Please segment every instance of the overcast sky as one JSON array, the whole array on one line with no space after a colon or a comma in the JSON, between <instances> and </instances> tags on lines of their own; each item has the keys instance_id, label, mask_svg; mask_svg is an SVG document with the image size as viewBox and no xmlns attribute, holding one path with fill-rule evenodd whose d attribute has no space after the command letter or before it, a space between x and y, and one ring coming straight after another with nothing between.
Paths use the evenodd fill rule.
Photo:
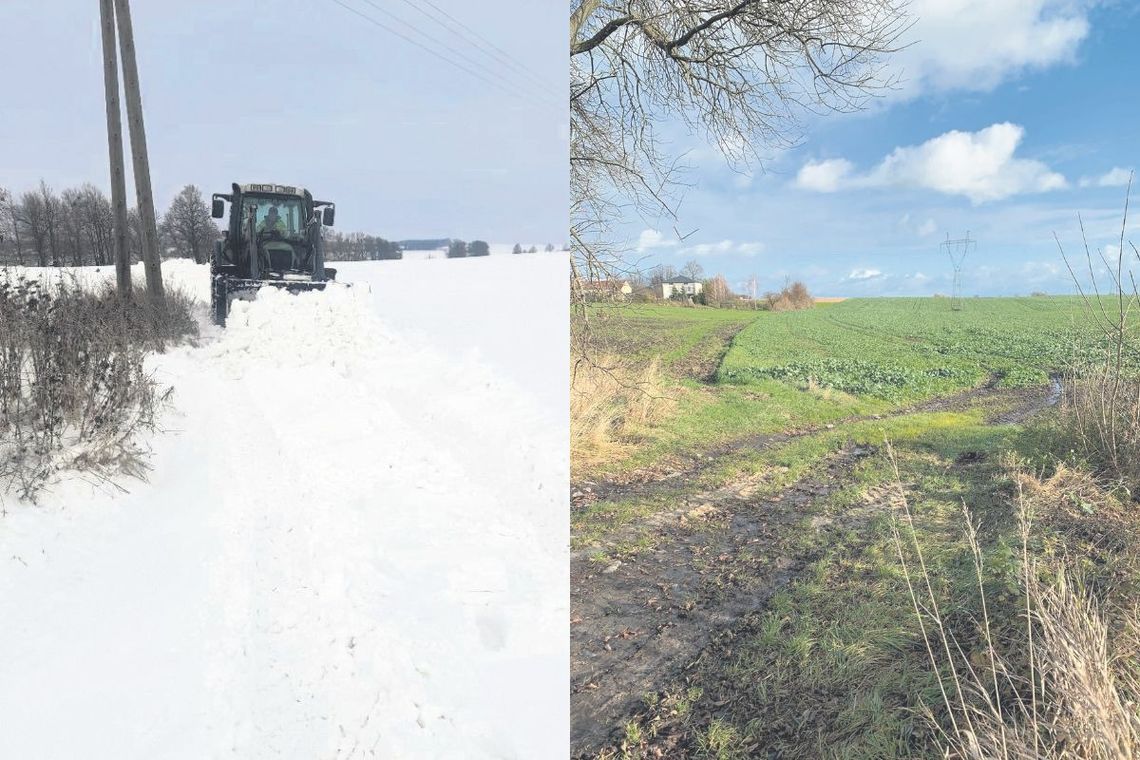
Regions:
<instances>
[{"instance_id":1,"label":"overcast sky","mask_svg":"<svg viewBox=\"0 0 1140 760\"><path fill-rule=\"evenodd\" d=\"M467 39L422 15L417 7L447 20L423 0L339 0L310 0L218 0L179 3L134 0L132 9L156 204L163 210L180 187L193 182L206 193L227 190L232 181L300 184L338 205L337 229L363 231L391 238L450 236L499 242L564 243L568 226L566 6L553 0L471 2L436 0L431 2L502 49L498 53L449 20ZM0 64L6 73L0 130L0 185L19 193L44 179L56 189L89 181L109 190L98 6L97 0L4 0L0 5ZM478 77L438 58L394 33L404 35L472 70ZM384 30L358 13L391 28Z\"/></svg>"},{"instance_id":2,"label":"overcast sky","mask_svg":"<svg viewBox=\"0 0 1140 760\"><path fill-rule=\"evenodd\" d=\"M912 0L914 26L906 40L912 45L890 63L904 83L862 114L816 118L806 122L805 138L794 150L762 151L770 160L751 171L735 172L698 137L678 132L676 150L688 150L689 182L678 220L626 219L627 238L649 265L699 260L708 275L720 271L738 289L755 272L763 290L779 287L786 277L804 279L814 292L824 295L924 294L950 291L951 266L938 241L970 235L978 241L962 272L965 294L1068 292L1073 287L1053 236L1055 231L1069 252L1083 256L1077 215L1082 213L1092 245L1112 254L1119 237L1127 176L1138 164L1137 125L1140 121L1140 98L1135 97L1134 41L1140 32L1140 7L1122 0Z\"/></svg>"}]
</instances>

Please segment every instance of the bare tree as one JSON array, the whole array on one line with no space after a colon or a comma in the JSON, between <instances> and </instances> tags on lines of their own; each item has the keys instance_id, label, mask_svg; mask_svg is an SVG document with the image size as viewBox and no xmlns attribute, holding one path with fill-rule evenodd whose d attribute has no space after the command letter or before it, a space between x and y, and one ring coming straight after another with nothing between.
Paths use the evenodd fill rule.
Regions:
<instances>
[{"instance_id":1,"label":"bare tree","mask_svg":"<svg viewBox=\"0 0 1140 760\"><path fill-rule=\"evenodd\" d=\"M36 254L39 266L44 267L48 266L49 237L48 222L48 212L45 208L45 202L43 197L39 192L29 191L21 195L19 223L23 228Z\"/></svg>"},{"instance_id":2,"label":"bare tree","mask_svg":"<svg viewBox=\"0 0 1140 760\"><path fill-rule=\"evenodd\" d=\"M700 279L704 272L703 267L700 263L695 260L690 260L685 263L680 272L691 279Z\"/></svg>"},{"instance_id":3,"label":"bare tree","mask_svg":"<svg viewBox=\"0 0 1140 760\"><path fill-rule=\"evenodd\" d=\"M675 217L678 181L676 158L669 156L658 139L657 124L674 120L707 137L733 166L743 167L759 160L765 151L796 143L803 113L859 110L874 93L893 84L882 75L883 62L908 24L901 0L574 0L571 11L570 40L572 290L576 303L584 303L584 282L610 278L631 268L612 223L634 212L648 218Z\"/></svg>"},{"instance_id":4,"label":"bare tree","mask_svg":"<svg viewBox=\"0 0 1140 760\"><path fill-rule=\"evenodd\" d=\"M650 282L654 285L659 285L665 281L673 279L677 273L675 269L672 265L664 264L659 264L650 271Z\"/></svg>"},{"instance_id":5,"label":"bare tree","mask_svg":"<svg viewBox=\"0 0 1140 760\"><path fill-rule=\"evenodd\" d=\"M113 259L113 210L109 200L100 189L87 182L79 189L76 207L87 244L92 256L93 263L98 266L103 266L111 263Z\"/></svg>"},{"instance_id":6,"label":"bare tree","mask_svg":"<svg viewBox=\"0 0 1140 760\"><path fill-rule=\"evenodd\" d=\"M717 274L707 282L705 288L706 300L710 302L722 303L727 301L733 296L723 275Z\"/></svg>"},{"instance_id":7,"label":"bare tree","mask_svg":"<svg viewBox=\"0 0 1140 760\"><path fill-rule=\"evenodd\" d=\"M212 219L209 208L200 190L192 184L184 187L172 202L161 223L161 233L177 251L177 255L188 257L200 264L207 262L209 248L218 236L218 230Z\"/></svg>"},{"instance_id":8,"label":"bare tree","mask_svg":"<svg viewBox=\"0 0 1140 760\"><path fill-rule=\"evenodd\" d=\"M61 232L60 237L64 257L68 258L73 266L82 266L84 262L84 245L85 239L83 225L83 217L80 206L82 198L82 190L74 188L66 188L60 195L59 211Z\"/></svg>"},{"instance_id":9,"label":"bare tree","mask_svg":"<svg viewBox=\"0 0 1140 760\"><path fill-rule=\"evenodd\" d=\"M60 223L62 214L60 200L42 178L40 182L39 195L42 201L42 221L47 233L47 240L50 246L51 254L51 265L56 267L63 266L59 254Z\"/></svg>"},{"instance_id":10,"label":"bare tree","mask_svg":"<svg viewBox=\"0 0 1140 760\"><path fill-rule=\"evenodd\" d=\"M13 242L16 264L24 265L21 233L20 210L20 205L10 191L0 187L0 237L9 237Z\"/></svg>"}]
</instances>

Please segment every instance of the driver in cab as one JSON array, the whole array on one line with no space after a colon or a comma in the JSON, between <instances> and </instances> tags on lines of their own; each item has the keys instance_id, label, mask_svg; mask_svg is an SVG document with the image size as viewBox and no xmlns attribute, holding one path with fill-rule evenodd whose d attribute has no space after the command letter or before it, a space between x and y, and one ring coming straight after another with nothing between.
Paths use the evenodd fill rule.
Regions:
<instances>
[{"instance_id":1,"label":"driver in cab","mask_svg":"<svg viewBox=\"0 0 1140 760\"><path fill-rule=\"evenodd\" d=\"M284 235L287 231L285 223L280 217L276 206L271 206L268 210L267 215L257 227L257 233L269 232Z\"/></svg>"}]
</instances>

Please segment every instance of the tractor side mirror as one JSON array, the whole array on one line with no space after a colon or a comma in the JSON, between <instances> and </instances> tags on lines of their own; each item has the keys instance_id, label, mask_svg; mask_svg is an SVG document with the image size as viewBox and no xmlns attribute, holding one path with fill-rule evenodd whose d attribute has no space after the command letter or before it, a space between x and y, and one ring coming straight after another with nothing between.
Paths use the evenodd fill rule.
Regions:
<instances>
[{"instance_id":1,"label":"tractor side mirror","mask_svg":"<svg viewBox=\"0 0 1140 760\"><path fill-rule=\"evenodd\" d=\"M223 200L219 198L214 198L212 201L212 218L219 219L223 218L224 216L225 209Z\"/></svg>"},{"instance_id":2,"label":"tractor side mirror","mask_svg":"<svg viewBox=\"0 0 1140 760\"><path fill-rule=\"evenodd\" d=\"M335 208L327 205L322 212L322 224L329 227L333 226L335 215Z\"/></svg>"}]
</instances>

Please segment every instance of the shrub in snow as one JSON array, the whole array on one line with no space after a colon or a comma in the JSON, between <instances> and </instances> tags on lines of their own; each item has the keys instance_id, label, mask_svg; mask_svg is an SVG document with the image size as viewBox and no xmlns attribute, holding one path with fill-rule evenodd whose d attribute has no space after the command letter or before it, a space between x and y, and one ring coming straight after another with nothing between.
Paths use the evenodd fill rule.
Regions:
<instances>
[{"instance_id":1,"label":"shrub in snow","mask_svg":"<svg viewBox=\"0 0 1140 760\"><path fill-rule=\"evenodd\" d=\"M164 396L143 366L146 351L164 348L169 341L197 331L188 296L170 290L165 308L149 303L143 290L138 288L131 303L124 303L109 286L91 292L61 278L52 285L6 273L0 277L0 493L11 491L31 501L54 473L62 469L80 469L108 479L121 471L137 475L142 471L141 451L135 442L138 431L153 427L155 413Z\"/></svg>"}]
</instances>

